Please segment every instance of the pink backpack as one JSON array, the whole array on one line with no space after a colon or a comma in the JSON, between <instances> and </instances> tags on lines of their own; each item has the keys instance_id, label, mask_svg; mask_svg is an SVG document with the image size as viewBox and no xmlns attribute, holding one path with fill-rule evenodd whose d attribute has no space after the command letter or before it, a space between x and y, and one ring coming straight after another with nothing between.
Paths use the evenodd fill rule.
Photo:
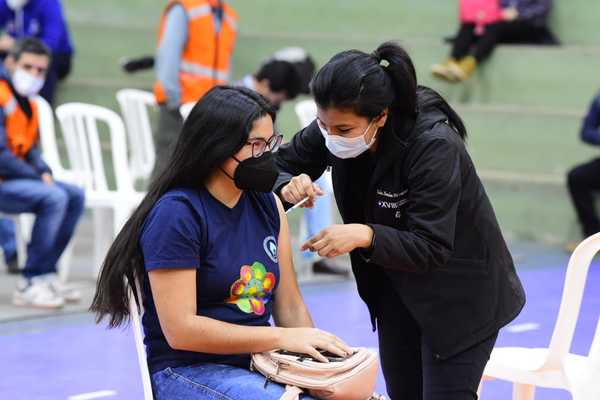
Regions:
<instances>
[{"instance_id":1,"label":"pink backpack","mask_svg":"<svg viewBox=\"0 0 600 400\"><path fill-rule=\"evenodd\" d=\"M474 23L476 26L476 31L482 31L484 26L493 23L498 22L502 20L500 0L460 0L460 21L463 23Z\"/></svg>"},{"instance_id":2,"label":"pink backpack","mask_svg":"<svg viewBox=\"0 0 600 400\"><path fill-rule=\"evenodd\" d=\"M312 396L324 400L384 400L384 397L373 393L376 381L378 365L377 356L366 348L354 348L355 352L350 356L343 359L331 358L329 363L315 361L309 356L278 351L273 351L252 354L251 369L256 370L266 377L265 386L270 381L286 384L286 391L280 400L298 400L300 394L306 391Z\"/></svg>"}]
</instances>

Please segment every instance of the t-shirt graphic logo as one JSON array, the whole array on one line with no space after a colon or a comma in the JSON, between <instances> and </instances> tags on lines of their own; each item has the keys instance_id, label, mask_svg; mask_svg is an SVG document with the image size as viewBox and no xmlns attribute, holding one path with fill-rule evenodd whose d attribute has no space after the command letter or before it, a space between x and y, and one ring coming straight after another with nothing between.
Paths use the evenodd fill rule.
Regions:
<instances>
[{"instance_id":1,"label":"t-shirt graphic logo","mask_svg":"<svg viewBox=\"0 0 600 400\"><path fill-rule=\"evenodd\" d=\"M245 265L240 268L240 278L233 283L230 288L230 296L225 302L229 304L235 304L242 311L248 314L252 313L259 316L264 314L266 310L265 304L270 301L272 293L276 285L276 278L274 274L267 271L264 265L259 262L255 262L251 265Z\"/></svg>"},{"instance_id":2,"label":"t-shirt graphic logo","mask_svg":"<svg viewBox=\"0 0 600 400\"><path fill-rule=\"evenodd\" d=\"M263 244L264 249L266 253L271 260L276 263L278 262L277 249L277 244L276 240L273 236L269 236L264 239Z\"/></svg>"}]
</instances>

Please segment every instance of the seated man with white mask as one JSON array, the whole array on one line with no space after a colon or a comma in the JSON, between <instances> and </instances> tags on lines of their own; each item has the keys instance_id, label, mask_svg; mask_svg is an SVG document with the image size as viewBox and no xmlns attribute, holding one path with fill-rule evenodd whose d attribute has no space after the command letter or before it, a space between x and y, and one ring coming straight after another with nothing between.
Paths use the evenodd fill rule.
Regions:
<instances>
[{"instance_id":1,"label":"seated man with white mask","mask_svg":"<svg viewBox=\"0 0 600 400\"><path fill-rule=\"evenodd\" d=\"M54 180L50 169L43 160L38 145L38 113L36 103L31 99L43 87L50 60L50 51L43 43L33 37L18 40L4 61L4 68L0 72L0 211L6 213L34 213L36 217L31 235L25 267L13 297L13 304L21 306L52 308L61 308L65 301L79 301L80 294L65 287L58 279L56 272L56 263L72 237L76 225L83 212L84 202L84 192L77 187Z\"/></svg>"}]
</instances>

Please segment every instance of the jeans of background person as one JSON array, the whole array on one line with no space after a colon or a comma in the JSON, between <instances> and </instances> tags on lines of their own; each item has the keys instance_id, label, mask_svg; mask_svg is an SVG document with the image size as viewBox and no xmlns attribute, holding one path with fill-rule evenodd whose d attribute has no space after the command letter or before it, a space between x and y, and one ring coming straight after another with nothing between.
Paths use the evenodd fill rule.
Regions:
<instances>
[{"instance_id":1,"label":"jeans of background person","mask_svg":"<svg viewBox=\"0 0 600 400\"><path fill-rule=\"evenodd\" d=\"M584 237L588 237L600 231L600 221L595 206L595 192L600 192L600 157L587 163L574 167L568 174L568 187L582 230Z\"/></svg>"},{"instance_id":2,"label":"jeans of background person","mask_svg":"<svg viewBox=\"0 0 600 400\"><path fill-rule=\"evenodd\" d=\"M265 377L256 372L233 366L217 364L202 364L184 367L167 368L152 375L152 385L156 400L169 400L173 399L184 400L278 400L286 390L282 385L271 382L264 388ZM314 398L306 395L301 395L300 400L309 400Z\"/></svg>"},{"instance_id":3,"label":"jeans of background person","mask_svg":"<svg viewBox=\"0 0 600 400\"><path fill-rule=\"evenodd\" d=\"M152 179L156 178L159 173L165 168L171 154L172 150L176 143L183 125L183 120L178 109L171 109L164 105L159 106L158 128L154 134L156 154L156 159L154 168L152 174Z\"/></svg>"},{"instance_id":4,"label":"jeans of background person","mask_svg":"<svg viewBox=\"0 0 600 400\"><path fill-rule=\"evenodd\" d=\"M425 344L417 323L404 306L401 299L389 283L389 279L382 278L377 310L377 326L379 338L379 351L388 394L391 399L432 400L477 400L477 390L485 367L495 343L497 334L477 345L449 359L441 360Z\"/></svg>"},{"instance_id":5,"label":"jeans of background person","mask_svg":"<svg viewBox=\"0 0 600 400\"><path fill-rule=\"evenodd\" d=\"M6 264L14 257L16 257L16 250L15 227L14 223L11 219L5 218L0 218L0 246L2 247L5 260Z\"/></svg>"},{"instance_id":6,"label":"jeans of background person","mask_svg":"<svg viewBox=\"0 0 600 400\"><path fill-rule=\"evenodd\" d=\"M500 22L492 24L486 26L483 35L476 37L474 24L462 24L455 39L451 54L453 58L459 60L471 53L479 63L487 59L496 47L498 43L505 41L520 41L525 40L529 37L538 37L540 28L528 22L522 21L513 21L511 22Z\"/></svg>"},{"instance_id":7,"label":"jeans of background person","mask_svg":"<svg viewBox=\"0 0 600 400\"><path fill-rule=\"evenodd\" d=\"M52 185L46 184L39 180L16 179L2 182L0 186L0 211L15 213L29 212L36 215L29 245L26 264L23 273L24 277L29 278L49 273L56 272L56 264L71 238L77 223L82 214L84 207L84 192L75 186L60 182L56 182Z\"/></svg>"},{"instance_id":8,"label":"jeans of background person","mask_svg":"<svg viewBox=\"0 0 600 400\"><path fill-rule=\"evenodd\" d=\"M72 61L72 54L53 54L52 57L51 63L48 70L45 83L39 94L51 104L53 104L57 83L67 77L71 71Z\"/></svg>"}]
</instances>

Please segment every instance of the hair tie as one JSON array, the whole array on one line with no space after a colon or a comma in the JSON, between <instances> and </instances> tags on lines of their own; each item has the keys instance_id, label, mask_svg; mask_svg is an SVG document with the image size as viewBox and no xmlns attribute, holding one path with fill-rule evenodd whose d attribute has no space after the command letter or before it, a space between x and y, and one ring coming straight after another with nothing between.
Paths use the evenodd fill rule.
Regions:
<instances>
[{"instance_id":1,"label":"hair tie","mask_svg":"<svg viewBox=\"0 0 600 400\"><path fill-rule=\"evenodd\" d=\"M388 60L383 58L379 61L379 65L384 68L390 67L389 66L390 64Z\"/></svg>"}]
</instances>

